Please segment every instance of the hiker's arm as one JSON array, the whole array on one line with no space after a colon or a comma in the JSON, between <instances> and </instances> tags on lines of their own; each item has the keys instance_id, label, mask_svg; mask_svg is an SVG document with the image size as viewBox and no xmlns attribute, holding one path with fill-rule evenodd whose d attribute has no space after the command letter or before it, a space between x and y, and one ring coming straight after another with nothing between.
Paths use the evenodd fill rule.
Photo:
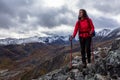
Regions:
<instances>
[{"instance_id":1,"label":"hiker's arm","mask_svg":"<svg viewBox=\"0 0 120 80\"><path fill-rule=\"evenodd\" d=\"M94 31L94 27L93 23L91 19L89 19L91 27L91 33L95 32Z\"/></svg>"},{"instance_id":2,"label":"hiker's arm","mask_svg":"<svg viewBox=\"0 0 120 80\"><path fill-rule=\"evenodd\" d=\"M73 38L75 38L76 35L78 30L78 20L75 25L73 35L72 34Z\"/></svg>"}]
</instances>

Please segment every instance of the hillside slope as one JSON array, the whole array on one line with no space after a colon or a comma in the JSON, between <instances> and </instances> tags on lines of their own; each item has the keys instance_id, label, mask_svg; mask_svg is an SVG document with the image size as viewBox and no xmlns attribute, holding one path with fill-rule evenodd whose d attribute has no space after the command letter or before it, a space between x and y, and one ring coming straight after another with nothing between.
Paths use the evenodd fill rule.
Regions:
<instances>
[{"instance_id":1,"label":"hillside slope","mask_svg":"<svg viewBox=\"0 0 120 80\"><path fill-rule=\"evenodd\" d=\"M74 57L74 59L72 61L73 68L71 69L70 70L69 65L65 67L58 69L47 74L42 76L37 79L33 79L36 80L120 80L120 43L119 45L120 41L120 40L116 40L118 41L114 41L116 42L112 44L112 48L110 50L105 48L102 48L99 52L99 53L95 55L95 63L87 66L87 68L83 68L82 66L81 57L79 56ZM117 45L116 49L115 47L114 49L114 45Z\"/></svg>"}]
</instances>

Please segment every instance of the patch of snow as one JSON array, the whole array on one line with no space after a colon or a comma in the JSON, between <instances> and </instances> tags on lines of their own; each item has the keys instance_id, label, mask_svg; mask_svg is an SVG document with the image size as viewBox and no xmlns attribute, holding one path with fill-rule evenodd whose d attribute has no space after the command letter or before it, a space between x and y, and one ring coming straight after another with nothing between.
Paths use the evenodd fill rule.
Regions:
<instances>
[{"instance_id":1,"label":"patch of snow","mask_svg":"<svg viewBox=\"0 0 120 80\"><path fill-rule=\"evenodd\" d=\"M119 33L118 31L117 36L120 35L120 31Z\"/></svg>"},{"instance_id":2,"label":"patch of snow","mask_svg":"<svg viewBox=\"0 0 120 80\"><path fill-rule=\"evenodd\" d=\"M116 40L120 40L120 37L119 37L117 38L116 39Z\"/></svg>"},{"instance_id":3,"label":"patch of snow","mask_svg":"<svg viewBox=\"0 0 120 80\"><path fill-rule=\"evenodd\" d=\"M106 36L112 31L109 29L104 29L102 30L98 32L97 31L97 36Z\"/></svg>"},{"instance_id":4,"label":"patch of snow","mask_svg":"<svg viewBox=\"0 0 120 80\"><path fill-rule=\"evenodd\" d=\"M10 38L4 39L0 39L0 44L4 45L17 44L31 43L34 42L46 43L50 43L54 42L58 40L67 41L69 40L69 37L65 36L51 35L53 36L45 37L40 37L36 36L27 38L22 38L18 39Z\"/></svg>"}]
</instances>

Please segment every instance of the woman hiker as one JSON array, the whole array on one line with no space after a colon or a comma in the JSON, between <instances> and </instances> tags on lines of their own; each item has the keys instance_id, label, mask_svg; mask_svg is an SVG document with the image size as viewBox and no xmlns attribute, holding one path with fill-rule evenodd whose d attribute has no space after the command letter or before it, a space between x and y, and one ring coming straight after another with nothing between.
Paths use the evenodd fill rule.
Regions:
<instances>
[{"instance_id":1,"label":"woman hiker","mask_svg":"<svg viewBox=\"0 0 120 80\"><path fill-rule=\"evenodd\" d=\"M70 38L71 41L74 37L75 38L76 35L79 30L79 39L81 48L81 52L82 58L83 67L85 68L87 68L85 67L91 63L91 46L92 34L94 31L94 26L91 19L88 17L86 10L82 9L80 9L79 12L78 21L76 23L73 34ZM86 60L86 53L87 55L87 63Z\"/></svg>"}]
</instances>

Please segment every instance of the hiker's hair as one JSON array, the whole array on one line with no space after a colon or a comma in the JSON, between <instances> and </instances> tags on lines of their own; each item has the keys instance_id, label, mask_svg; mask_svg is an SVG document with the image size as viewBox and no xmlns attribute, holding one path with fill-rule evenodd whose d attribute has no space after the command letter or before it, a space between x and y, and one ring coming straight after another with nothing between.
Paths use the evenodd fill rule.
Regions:
<instances>
[{"instance_id":1,"label":"hiker's hair","mask_svg":"<svg viewBox=\"0 0 120 80\"><path fill-rule=\"evenodd\" d=\"M83 12L83 17L85 18L89 18L88 14L87 16L87 11L84 9L82 9L78 10ZM81 18L78 14L78 19L81 20Z\"/></svg>"}]
</instances>

